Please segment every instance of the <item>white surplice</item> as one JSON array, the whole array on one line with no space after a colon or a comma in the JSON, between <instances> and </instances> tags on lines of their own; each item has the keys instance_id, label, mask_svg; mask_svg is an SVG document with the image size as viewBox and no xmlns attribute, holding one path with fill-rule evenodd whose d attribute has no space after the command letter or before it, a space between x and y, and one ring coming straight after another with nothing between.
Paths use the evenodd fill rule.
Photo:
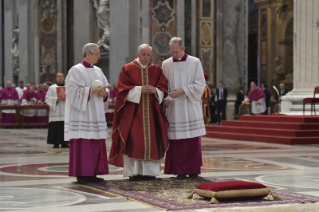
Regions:
<instances>
[{"instance_id":1,"label":"white surplice","mask_svg":"<svg viewBox=\"0 0 319 212\"><path fill-rule=\"evenodd\" d=\"M18 100L11 99L7 99L7 100L2 99L1 102L2 105L18 105ZM1 113L11 114L15 114L16 112L16 110L14 109L6 109L1 111L3 112Z\"/></svg>"},{"instance_id":2,"label":"white surplice","mask_svg":"<svg viewBox=\"0 0 319 212\"><path fill-rule=\"evenodd\" d=\"M54 84L50 86L45 97L46 103L50 108L49 118L49 122L64 121L65 107L65 101L57 101L58 99L57 91L57 87L60 87L56 84Z\"/></svg>"},{"instance_id":3,"label":"white surplice","mask_svg":"<svg viewBox=\"0 0 319 212\"><path fill-rule=\"evenodd\" d=\"M141 175L146 176L159 176L160 174L160 169L161 165L160 161L151 161L139 160L130 158L126 155L123 155L124 171L123 175L125 177ZM127 101L133 102L134 103L139 104L141 96L142 86L136 86L130 90L127 97ZM157 93L156 97L159 103L160 105L162 101L164 96L164 92L156 88ZM137 57L137 61L142 68L144 68L148 65L142 65Z\"/></svg>"},{"instance_id":4,"label":"white surplice","mask_svg":"<svg viewBox=\"0 0 319 212\"><path fill-rule=\"evenodd\" d=\"M34 97L30 99L30 101L25 100L27 99L22 99L21 105L36 105L37 103L37 99ZM32 109L27 109L29 110L23 110L23 116L32 117L34 117L36 114L36 110Z\"/></svg>"},{"instance_id":5,"label":"white surplice","mask_svg":"<svg viewBox=\"0 0 319 212\"><path fill-rule=\"evenodd\" d=\"M266 107L265 100L264 98L261 98L257 101L252 101L251 105L252 113L255 114L260 114L265 112L266 111ZM250 100L247 98L244 100L248 102ZM258 103L260 104L257 104Z\"/></svg>"},{"instance_id":6,"label":"white surplice","mask_svg":"<svg viewBox=\"0 0 319 212\"><path fill-rule=\"evenodd\" d=\"M198 137L206 134L206 132L203 117L201 98L203 92L206 85L202 66L200 61L198 58L188 55L186 61L174 62L173 61L172 57L163 62L162 67L164 74L168 80L169 84L169 94L173 92L172 90L181 88L184 90L185 94L177 98L173 98L169 96L165 99L169 99L170 103L166 110L166 115L169 123L168 134L168 138L174 140Z\"/></svg>"},{"instance_id":7,"label":"white surplice","mask_svg":"<svg viewBox=\"0 0 319 212\"><path fill-rule=\"evenodd\" d=\"M98 80L102 82L102 86L106 88L106 89L109 94L109 89L107 89L108 82L101 69L95 66L92 68L86 68L81 63L72 67L69 71L65 81L66 92L65 113L65 129L64 140L68 141L71 139L106 139L108 136L106 119L105 118L105 113L107 108L104 107L103 97L99 97L95 94L90 95L90 99L88 100L90 89L93 81Z\"/></svg>"},{"instance_id":8,"label":"white surplice","mask_svg":"<svg viewBox=\"0 0 319 212\"><path fill-rule=\"evenodd\" d=\"M24 87L23 88L17 87L16 90L18 93L18 94L20 101L23 95L23 91L24 91L28 88Z\"/></svg>"}]
</instances>

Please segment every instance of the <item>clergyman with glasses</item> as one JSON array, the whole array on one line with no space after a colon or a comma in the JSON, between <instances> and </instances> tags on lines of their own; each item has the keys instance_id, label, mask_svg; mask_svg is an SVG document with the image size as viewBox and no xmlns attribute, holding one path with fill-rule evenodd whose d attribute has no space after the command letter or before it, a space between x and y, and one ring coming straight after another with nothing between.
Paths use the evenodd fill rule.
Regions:
<instances>
[{"instance_id":1,"label":"clergyman with glasses","mask_svg":"<svg viewBox=\"0 0 319 212\"><path fill-rule=\"evenodd\" d=\"M106 119L105 118L105 110L104 103L108 100L109 89L107 89L108 81L100 68L94 65L100 58L100 53L99 46L94 43L87 43L83 49L83 54L84 58L82 62L72 67L69 71L65 81L66 98L65 107L64 139L69 142L69 150L70 154L69 167L69 176L77 177L78 183L95 182L103 182L104 178L97 178L96 175L108 174L108 165L105 141L108 136Z\"/></svg>"}]
</instances>

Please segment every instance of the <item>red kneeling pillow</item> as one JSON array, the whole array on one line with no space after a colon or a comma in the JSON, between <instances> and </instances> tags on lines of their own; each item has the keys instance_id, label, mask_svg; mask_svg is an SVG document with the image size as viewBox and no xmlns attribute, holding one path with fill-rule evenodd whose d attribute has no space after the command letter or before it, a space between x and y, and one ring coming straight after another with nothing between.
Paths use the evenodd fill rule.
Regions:
<instances>
[{"instance_id":1,"label":"red kneeling pillow","mask_svg":"<svg viewBox=\"0 0 319 212\"><path fill-rule=\"evenodd\" d=\"M274 200L280 200L281 198L277 196L270 194L270 189L266 186L262 184L258 183L242 181L227 181L223 182L218 182L212 183L202 184L196 187L196 188L187 198L191 199L195 193L202 197L211 199L210 203L216 203L214 204L221 203L218 201L229 201L248 200L252 200L261 199L269 195L272 195Z\"/></svg>"}]
</instances>

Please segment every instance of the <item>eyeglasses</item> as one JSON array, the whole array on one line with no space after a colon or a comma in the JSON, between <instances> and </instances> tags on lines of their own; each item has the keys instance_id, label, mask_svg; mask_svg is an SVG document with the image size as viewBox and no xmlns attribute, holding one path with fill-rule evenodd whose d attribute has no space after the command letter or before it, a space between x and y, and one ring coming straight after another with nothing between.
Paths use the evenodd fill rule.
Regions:
<instances>
[{"instance_id":1,"label":"eyeglasses","mask_svg":"<svg viewBox=\"0 0 319 212\"><path fill-rule=\"evenodd\" d=\"M100 56L100 53L93 53L90 55Z\"/></svg>"},{"instance_id":2,"label":"eyeglasses","mask_svg":"<svg viewBox=\"0 0 319 212\"><path fill-rule=\"evenodd\" d=\"M182 51L174 51L176 52L172 51L171 53L172 55L174 54L178 54Z\"/></svg>"}]
</instances>

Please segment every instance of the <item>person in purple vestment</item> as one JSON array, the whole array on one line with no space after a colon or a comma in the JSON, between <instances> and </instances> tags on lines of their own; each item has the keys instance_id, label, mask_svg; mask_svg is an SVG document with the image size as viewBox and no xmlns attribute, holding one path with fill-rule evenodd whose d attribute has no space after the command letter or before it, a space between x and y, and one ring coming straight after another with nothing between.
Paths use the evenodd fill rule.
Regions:
<instances>
[{"instance_id":1,"label":"person in purple vestment","mask_svg":"<svg viewBox=\"0 0 319 212\"><path fill-rule=\"evenodd\" d=\"M111 102L116 102L117 90L118 83L114 83L113 85L113 89L110 90L110 95L109 98L113 101Z\"/></svg>"},{"instance_id":2,"label":"person in purple vestment","mask_svg":"<svg viewBox=\"0 0 319 212\"><path fill-rule=\"evenodd\" d=\"M243 100L243 104L250 101L252 102L251 105L252 114L257 115L264 115L266 110L266 104L265 102L266 96L263 90L264 89L259 88L254 82L251 82L251 89L248 95L244 101Z\"/></svg>"},{"instance_id":3,"label":"person in purple vestment","mask_svg":"<svg viewBox=\"0 0 319 212\"><path fill-rule=\"evenodd\" d=\"M66 95L64 129L64 137L65 141L69 141L69 176L77 177L78 183L95 182L103 182L104 178L98 178L97 175L109 174L105 140L108 136L106 120L105 119L105 109L104 104L108 99L109 90L107 88L108 82L101 69L94 65L100 58L100 53L99 46L93 43L89 43L84 46L83 51L84 58L82 62L72 67L69 71L65 81L65 91Z\"/></svg>"},{"instance_id":4,"label":"person in purple vestment","mask_svg":"<svg viewBox=\"0 0 319 212\"><path fill-rule=\"evenodd\" d=\"M46 109L38 109L40 110L36 110L36 122L39 123L46 123L48 122L47 111ZM44 90L44 88L43 84L39 84L39 89L36 93L38 101L37 104L41 105L45 105L45 98L47 91Z\"/></svg>"},{"instance_id":5,"label":"person in purple vestment","mask_svg":"<svg viewBox=\"0 0 319 212\"><path fill-rule=\"evenodd\" d=\"M110 92L109 101L114 104L116 102L117 90L118 83L114 83L113 85L113 89L110 90ZM108 124L109 124L113 123L114 113L114 109L112 108L108 108L107 112L105 114L106 120Z\"/></svg>"},{"instance_id":6,"label":"person in purple vestment","mask_svg":"<svg viewBox=\"0 0 319 212\"><path fill-rule=\"evenodd\" d=\"M11 81L7 81L7 87L3 88L1 92L1 104L4 105L17 105L18 103L19 98L18 93L15 88L12 87L12 85ZM15 123L16 112L17 111L13 109L9 109L7 110L2 110L2 123Z\"/></svg>"},{"instance_id":7,"label":"person in purple vestment","mask_svg":"<svg viewBox=\"0 0 319 212\"><path fill-rule=\"evenodd\" d=\"M33 86L30 86L27 91L23 93L21 105L33 105L37 104L38 98L37 94L35 93L34 88ZM35 123L35 115L36 111L33 109L23 110L23 122L26 123Z\"/></svg>"}]
</instances>

